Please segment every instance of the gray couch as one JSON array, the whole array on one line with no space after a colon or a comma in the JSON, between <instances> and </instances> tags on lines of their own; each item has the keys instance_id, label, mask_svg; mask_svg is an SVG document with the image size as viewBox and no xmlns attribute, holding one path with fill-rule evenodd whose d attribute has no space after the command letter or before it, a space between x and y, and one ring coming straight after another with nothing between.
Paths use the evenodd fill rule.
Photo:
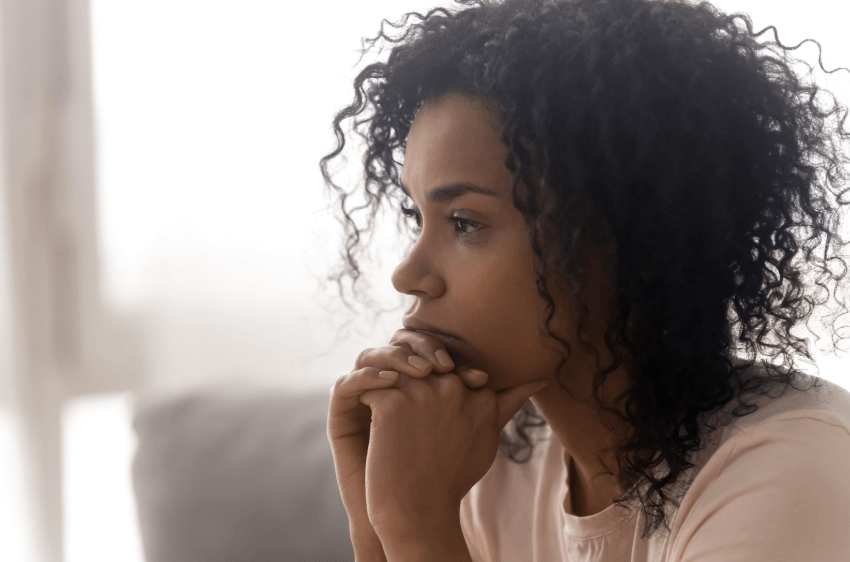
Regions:
<instances>
[{"instance_id":1,"label":"gray couch","mask_svg":"<svg viewBox=\"0 0 850 562\"><path fill-rule=\"evenodd\" d=\"M277 389L218 387L159 398L142 398L137 403L134 426L139 442L132 469L142 541L147 562L346 562L355 560L348 531L348 521L336 483L333 461L325 431L329 391L293 392Z\"/></svg>"}]
</instances>

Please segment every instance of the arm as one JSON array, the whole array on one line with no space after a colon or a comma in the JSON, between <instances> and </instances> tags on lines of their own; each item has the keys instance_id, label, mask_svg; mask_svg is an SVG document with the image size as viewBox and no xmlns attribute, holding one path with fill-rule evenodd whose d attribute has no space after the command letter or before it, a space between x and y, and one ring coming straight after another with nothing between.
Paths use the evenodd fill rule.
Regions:
<instances>
[{"instance_id":1,"label":"arm","mask_svg":"<svg viewBox=\"0 0 850 562\"><path fill-rule=\"evenodd\" d=\"M416 525L414 530L406 531L401 527L381 532L381 538L387 562L473 562L470 554L460 524L459 509L453 515L437 518L433 518L440 524L432 525ZM404 518L398 517L397 521L405 523Z\"/></svg>"},{"instance_id":2,"label":"arm","mask_svg":"<svg viewBox=\"0 0 850 562\"><path fill-rule=\"evenodd\" d=\"M350 534L355 555L355 562L388 562L381 542L371 526L371 523L366 526L353 520L350 520Z\"/></svg>"},{"instance_id":3,"label":"arm","mask_svg":"<svg viewBox=\"0 0 850 562\"><path fill-rule=\"evenodd\" d=\"M365 350L357 359L354 371L339 378L332 391L328 419L328 436L333 454L337 479L343 503L349 519L349 531L357 562L387 562L383 547L369 519L366 500L365 471L371 421L371 410L358 400L363 391L390 387L398 383L395 379L383 379L378 376L382 370L394 371L404 377L420 378L451 371L454 365L438 362L437 351L445 352L445 348L430 336L406 330L399 330L393 336L391 345L376 349ZM486 384L486 377L468 368L460 368L457 375L471 390ZM415 355L429 363L425 368L413 364L408 360Z\"/></svg>"}]
</instances>

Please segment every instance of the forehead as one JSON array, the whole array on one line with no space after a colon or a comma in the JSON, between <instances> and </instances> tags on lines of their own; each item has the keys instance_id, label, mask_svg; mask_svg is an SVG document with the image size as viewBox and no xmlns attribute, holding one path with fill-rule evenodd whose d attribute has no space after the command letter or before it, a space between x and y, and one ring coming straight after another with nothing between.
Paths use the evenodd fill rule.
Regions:
<instances>
[{"instance_id":1,"label":"forehead","mask_svg":"<svg viewBox=\"0 0 850 562\"><path fill-rule=\"evenodd\" d=\"M438 99L425 104L416 115L408 135L401 179L409 194L416 197L437 186L455 183L469 182L488 187L506 195L512 184L513 176L504 163L509 151L502 141L493 114L480 98L474 98L454 93L450 93Z\"/></svg>"}]
</instances>

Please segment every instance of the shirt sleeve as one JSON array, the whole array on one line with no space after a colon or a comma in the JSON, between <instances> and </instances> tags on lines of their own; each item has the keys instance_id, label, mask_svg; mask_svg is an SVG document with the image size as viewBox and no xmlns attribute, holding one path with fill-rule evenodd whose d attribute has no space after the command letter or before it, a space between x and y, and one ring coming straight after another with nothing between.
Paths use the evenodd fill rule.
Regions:
<instances>
[{"instance_id":1,"label":"shirt sleeve","mask_svg":"<svg viewBox=\"0 0 850 562\"><path fill-rule=\"evenodd\" d=\"M718 449L694 481L682 502L673 531L670 561L678 562L806 562L814 560L822 562L847 562L850 558L850 430L840 419L818 410L800 410L774 416L754 426L744 429Z\"/></svg>"}]
</instances>

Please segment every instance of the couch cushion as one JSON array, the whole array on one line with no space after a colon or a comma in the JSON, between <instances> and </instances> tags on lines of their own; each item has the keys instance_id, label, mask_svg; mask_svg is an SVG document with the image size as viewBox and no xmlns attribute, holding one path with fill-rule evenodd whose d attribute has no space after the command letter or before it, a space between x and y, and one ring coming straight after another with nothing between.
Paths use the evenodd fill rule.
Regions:
<instances>
[{"instance_id":1,"label":"couch cushion","mask_svg":"<svg viewBox=\"0 0 850 562\"><path fill-rule=\"evenodd\" d=\"M134 423L139 442L132 469L144 550L148 562L211 562L348 561L354 559L348 528L348 520L337 487L332 456L326 435L326 420L329 397L328 391L295 392L278 389L253 389L224 387L188 392L168 398L144 399L138 403Z\"/></svg>"}]
</instances>

